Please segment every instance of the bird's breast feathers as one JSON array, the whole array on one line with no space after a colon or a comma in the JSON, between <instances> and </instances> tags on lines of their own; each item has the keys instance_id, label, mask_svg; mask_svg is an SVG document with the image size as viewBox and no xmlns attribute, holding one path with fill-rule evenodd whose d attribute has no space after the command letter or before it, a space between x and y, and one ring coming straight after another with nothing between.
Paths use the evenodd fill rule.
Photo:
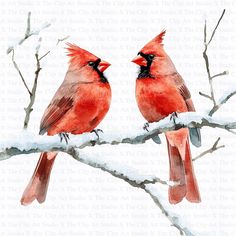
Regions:
<instances>
[{"instance_id":1,"label":"bird's breast feathers","mask_svg":"<svg viewBox=\"0 0 236 236\"><path fill-rule=\"evenodd\" d=\"M165 117L174 112L182 112L187 110L186 105L183 98L179 92L175 85L165 78L166 79L160 78L155 79L151 78L144 78L146 79L136 80L136 99L140 110L144 117L150 122L157 121Z\"/></svg>"}]
</instances>

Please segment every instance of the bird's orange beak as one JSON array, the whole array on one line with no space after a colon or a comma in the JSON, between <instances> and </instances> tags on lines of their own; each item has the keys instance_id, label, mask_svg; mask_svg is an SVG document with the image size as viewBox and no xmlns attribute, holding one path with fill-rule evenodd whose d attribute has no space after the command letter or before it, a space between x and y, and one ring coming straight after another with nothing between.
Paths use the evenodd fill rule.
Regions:
<instances>
[{"instance_id":1,"label":"bird's orange beak","mask_svg":"<svg viewBox=\"0 0 236 236\"><path fill-rule=\"evenodd\" d=\"M132 61L134 63L140 66L147 66L147 64L146 59L139 55L135 57Z\"/></svg>"},{"instance_id":2,"label":"bird's orange beak","mask_svg":"<svg viewBox=\"0 0 236 236\"><path fill-rule=\"evenodd\" d=\"M105 61L101 61L98 66L99 71L104 72L111 64Z\"/></svg>"}]
</instances>

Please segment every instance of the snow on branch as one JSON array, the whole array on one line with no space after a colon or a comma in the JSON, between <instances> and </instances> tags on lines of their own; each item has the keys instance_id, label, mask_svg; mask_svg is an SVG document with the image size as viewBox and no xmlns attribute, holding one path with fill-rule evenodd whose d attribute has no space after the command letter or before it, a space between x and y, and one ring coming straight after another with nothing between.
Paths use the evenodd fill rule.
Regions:
<instances>
[{"instance_id":1,"label":"snow on branch","mask_svg":"<svg viewBox=\"0 0 236 236\"><path fill-rule=\"evenodd\" d=\"M74 147L78 149L82 149L89 146L111 144L109 145L128 144L140 144L144 143L148 140L161 133L169 131L177 130L181 128L188 127L196 127L203 128L201 127L221 128L233 133L236 128L236 121L231 122L231 119L223 119L225 120L214 118L208 115L203 115L199 113L193 112L178 113L178 117L173 118L172 114L158 122L154 122L149 124L149 132L141 129L137 132L134 131L129 133L129 137L122 137L119 131L108 133L106 132L105 134L99 133L99 137L98 141L95 134L89 133L85 133L80 135L72 136L69 145L64 144L59 142L59 138L56 136L34 136L32 135L28 137L29 134L25 132L22 133L17 143L11 140L0 143L0 160L4 160L16 155L23 154L27 154L45 151L58 151L67 152L69 155L71 147Z\"/></svg>"},{"instance_id":2,"label":"snow on branch","mask_svg":"<svg viewBox=\"0 0 236 236\"><path fill-rule=\"evenodd\" d=\"M32 30L31 27L31 12L28 13L28 14L26 30L24 35L23 38L19 39L19 40L15 45L9 46L7 50L7 54L11 53L17 46L22 44L23 42L29 38L34 35L39 35L40 32L45 29L51 26L51 24L46 22L40 27L38 29Z\"/></svg>"}]
</instances>

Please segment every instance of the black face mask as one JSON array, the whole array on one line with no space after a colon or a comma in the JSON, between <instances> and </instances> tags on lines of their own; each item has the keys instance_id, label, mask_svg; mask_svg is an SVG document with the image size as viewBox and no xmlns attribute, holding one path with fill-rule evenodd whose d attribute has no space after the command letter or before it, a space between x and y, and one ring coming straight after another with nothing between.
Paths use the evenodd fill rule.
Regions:
<instances>
[{"instance_id":1,"label":"black face mask","mask_svg":"<svg viewBox=\"0 0 236 236\"><path fill-rule=\"evenodd\" d=\"M98 74L100 78L100 81L103 83L108 83L108 81L106 77L104 76L103 72L101 72L98 68L99 64L101 61L100 57L99 59L98 59L94 62L89 62L89 65L93 67L93 68Z\"/></svg>"},{"instance_id":2,"label":"black face mask","mask_svg":"<svg viewBox=\"0 0 236 236\"><path fill-rule=\"evenodd\" d=\"M138 75L138 79L145 78L150 78L154 77L150 74L150 68L154 58L154 55L152 54L145 54L141 52L139 52L138 55L142 56L146 61L147 62L147 66L140 66L140 71Z\"/></svg>"}]
</instances>

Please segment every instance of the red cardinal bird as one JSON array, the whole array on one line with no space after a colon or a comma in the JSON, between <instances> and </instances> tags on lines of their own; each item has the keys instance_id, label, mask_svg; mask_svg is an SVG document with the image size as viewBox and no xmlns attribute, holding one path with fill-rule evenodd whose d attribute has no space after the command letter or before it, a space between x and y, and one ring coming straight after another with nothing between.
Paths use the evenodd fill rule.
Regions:
<instances>
[{"instance_id":1,"label":"red cardinal bird","mask_svg":"<svg viewBox=\"0 0 236 236\"><path fill-rule=\"evenodd\" d=\"M162 32L142 48L137 57L136 57L131 61L141 66L140 72L136 81L136 98L138 106L145 119L149 122L155 122L160 120L175 112L181 113L179 112L195 111L195 109L189 91L180 75L177 71L173 63L164 50L162 42L165 31ZM181 201L184 197L191 202L199 202L201 201L198 187L193 168L189 143L189 131L187 128L183 128L176 131L170 131L165 133L167 141L170 169L170 181L179 181L180 185L169 187L169 202L175 204ZM199 129L192 128L190 131L190 136L192 143L196 146L200 146L201 142L200 132Z\"/></svg>"},{"instance_id":2,"label":"red cardinal bird","mask_svg":"<svg viewBox=\"0 0 236 236\"><path fill-rule=\"evenodd\" d=\"M111 90L108 81L102 73L110 66L109 62L101 61L101 59L87 51L75 45L68 44L68 55L70 58L69 67L64 80L52 99L43 116L41 122L39 134L43 135L47 132L48 135L60 134L60 136L65 138L67 143L68 133L79 134L86 132L91 132L102 120L108 111L109 109L111 97ZM39 160L33 175L29 183L24 192L21 200L21 204L26 205L37 199L40 204L45 201L50 175L53 164L58 153L56 152L43 152L40 156Z\"/></svg>"}]
</instances>

